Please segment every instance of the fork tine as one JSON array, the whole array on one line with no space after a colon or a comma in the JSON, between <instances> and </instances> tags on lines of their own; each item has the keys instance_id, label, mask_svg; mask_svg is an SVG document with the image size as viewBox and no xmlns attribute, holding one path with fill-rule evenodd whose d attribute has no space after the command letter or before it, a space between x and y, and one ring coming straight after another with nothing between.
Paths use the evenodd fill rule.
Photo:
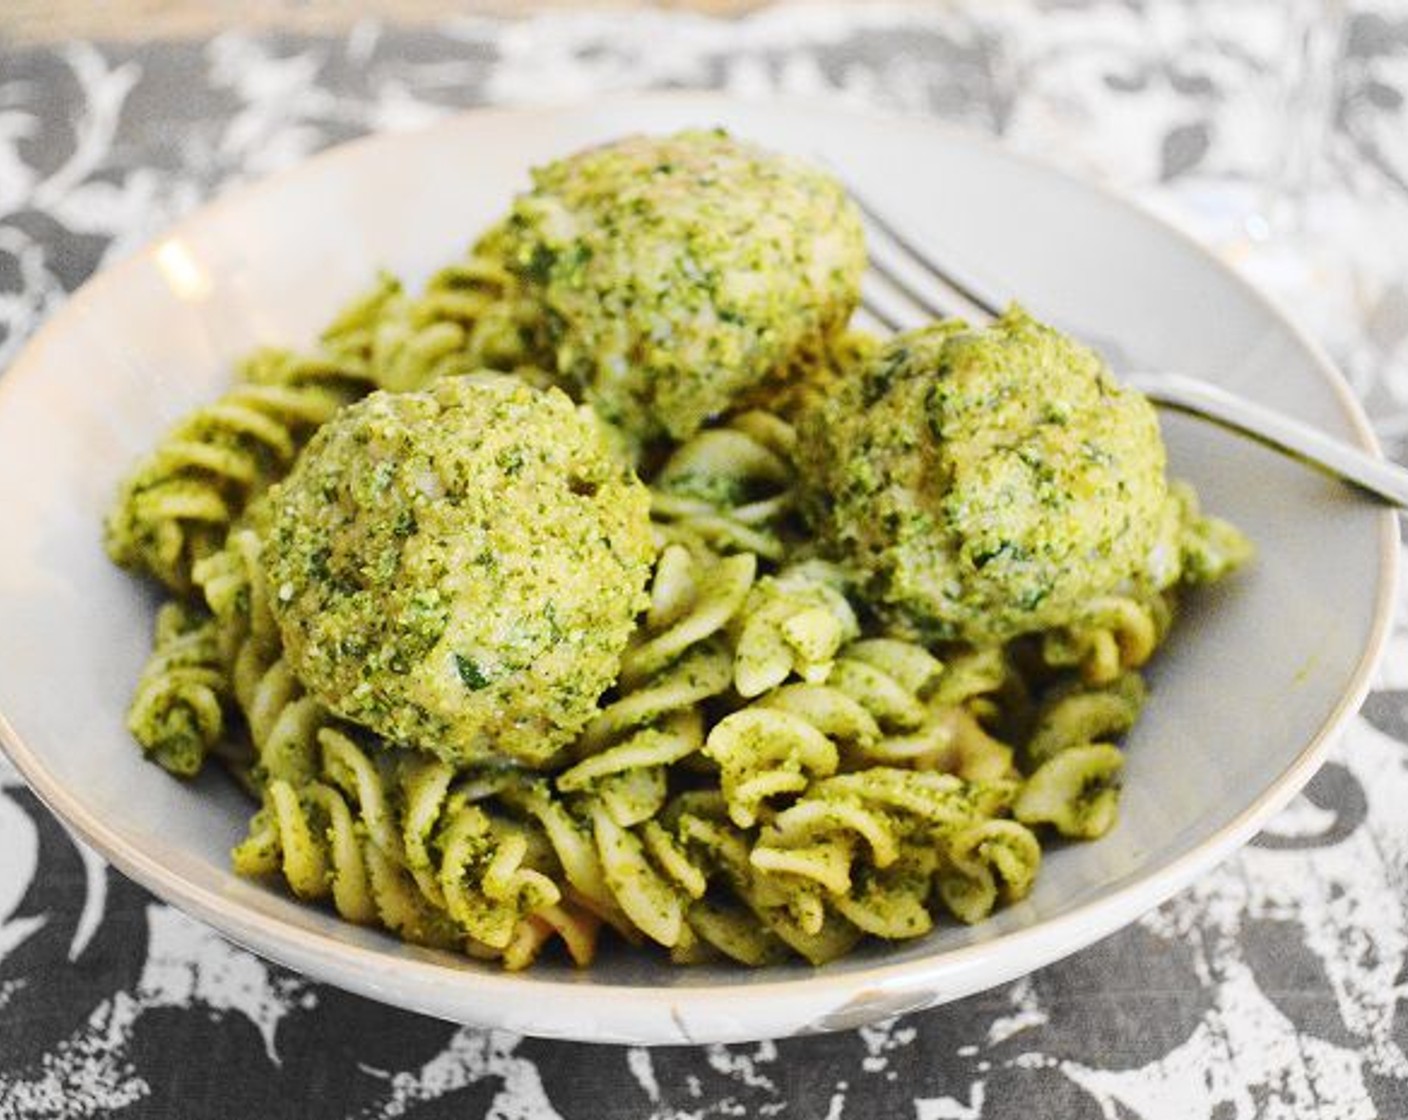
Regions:
<instances>
[{"instance_id":1,"label":"fork tine","mask_svg":"<svg viewBox=\"0 0 1408 1120\"><path fill-rule=\"evenodd\" d=\"M856 311L850 326L873 335L883 335L889 333L899 333L895 327L888 323L881 320L874 310L862 302Z\"/></svg>"},{"instance_id":2,"label":"fork tine","mask_svg":"<svg viewBox=\"0 0 1408 1120\"><path fill-rule=\"evenodd\" d=\"M955 292L947 288L920 263L916 261L900 246L882 232L866 223L869 273L917 313L924 322L957 318L981 324L990 320L985 312L969 303Z\"/></svg>"},{"instance_id":3,"label":"fork tine","mask_svg":"<svg viewBox=\"0 0 1408 1120\"><path fill-rule=\"evenodd\" d=\"M900 291L879 271L871 269L861 278L862 309L889 331L898 333L921 326L931 315L926 309L917 305Z\"/></svg>"},{"instance_id":4,"label":"fork tine","mask_svg":"<svg viewBox=\"0 0 1408 1120\"><path fill-rule=\"evenodd\" d=\"M940 318L957 316L981 322L999 317L1002 312L999 300L984 292L975 284L966 280L938 259L936 255L901 231L859 193L848 186L848 191L862 213L867 230L872 267L932 315Z\"/></svg>"}]
</instances>

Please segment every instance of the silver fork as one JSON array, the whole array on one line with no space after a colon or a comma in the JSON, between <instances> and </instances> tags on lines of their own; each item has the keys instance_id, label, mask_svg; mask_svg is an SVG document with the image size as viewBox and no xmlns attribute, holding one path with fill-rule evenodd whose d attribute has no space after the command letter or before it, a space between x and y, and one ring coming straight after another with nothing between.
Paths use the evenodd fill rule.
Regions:
<instances>
[{"instance_id":1,"label":"silver fork","mask_svg":"<svg viewBox=\"0 0 1408 1120\"><path fill-rule=\"evenodd\" d=\"M1342 480L1376 498L1400 508L1408 508L1408 470L1352 446L1305 423L1193 377L1164 372L1121 372L1120 378L1163 407L1187 413L1249 437ZM1006 302L959 276L852 190L851 194L864 216L871 264L862 286L862 311L881 329L898 333L937 319L960 317L980 326L997 318Z\"/></svg>"}]
</instances>

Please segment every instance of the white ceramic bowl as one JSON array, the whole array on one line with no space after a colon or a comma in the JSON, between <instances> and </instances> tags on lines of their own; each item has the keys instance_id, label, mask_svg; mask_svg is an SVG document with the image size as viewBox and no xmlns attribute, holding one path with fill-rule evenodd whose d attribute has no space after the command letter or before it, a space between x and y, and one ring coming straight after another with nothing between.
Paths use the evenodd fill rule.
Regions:
<instances>
[{"instance_id":1,"label":"white ceramic bowl","mask_svg":"<svg viewBox=\"0 0 1408 1120\"><path fill-rule=\"evenodd\" d=\"M737 1040L838 1028L959 997L1035 969L1109 933L1160 902L1241 844L1314 773L1330 739L1362 701L1392 610L1395 519L1342 487L1255 445L1183 418L1165 423L1174 472L1195 482L1209 508L1236 521L1260 546L1255 568L1194 600L1152 672L1152 703L1130 741L1121 823L1105 840L1053 852L1031 897L974 929L946 926L919 942L872 946L828 967L674 969L649 952L611 951L588 972L548 963L518 976L356 927L229 872L227 851L241 834L250 806L217 770L186 786L144 761L122 727L129 691L148 649L154 596L105 560L99 526L120 475L173 419L227 385L231 360L257 343L306 343L337 306L383 266L417 284L500 213L532 164L626 132L721 124L767 145L820 156L989 288L1014 292L1038 315L1113 346L1131 362L1203 376L1371 447L1367 424L1344 384L1314 347L1250 289L1184 238L1129 205L985 143L926 123L686 95L597 103L567 109L475 112L423 133L374 138L344 147L199 212L153 246L96 277L49 322L0 382L0 740L46 804L124 872L252 949L306 973L378 999L460 1021L548 1036L653 1043Z\"/></svg>"}]
</instances>

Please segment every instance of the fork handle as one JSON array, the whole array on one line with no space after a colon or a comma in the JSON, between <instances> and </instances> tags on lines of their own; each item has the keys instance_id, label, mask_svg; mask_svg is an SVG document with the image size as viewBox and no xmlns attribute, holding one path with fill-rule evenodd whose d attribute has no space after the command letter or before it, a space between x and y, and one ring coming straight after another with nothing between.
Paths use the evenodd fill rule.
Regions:
<instances>
[{"instance_id":1,"label":"fork handle","mask_svg":"<svg viewBox=\"0 0 1408 1120\"><path fill-rule=\"evenodd\" d=\"M1401 509L1408 509L1408 470L1348 444L1309 425L1247 399L1233 395L1209 383L1176 374L1127 374L1121 378L1160 405L1197 416L1255 439L1345 481Z\"/></svg>"}]
</instances>

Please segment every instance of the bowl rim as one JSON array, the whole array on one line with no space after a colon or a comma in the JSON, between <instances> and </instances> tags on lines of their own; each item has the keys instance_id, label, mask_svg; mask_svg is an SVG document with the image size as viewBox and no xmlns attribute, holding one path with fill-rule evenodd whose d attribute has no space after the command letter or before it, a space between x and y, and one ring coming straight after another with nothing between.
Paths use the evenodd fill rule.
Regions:
<instances>
[{"instance_id":1,"label":"bowl rim","mask_svg":"<svg viewBox=\"0 0 1408 1120\"><path fill-rule=\"evenodd\" d=\"M1236 817L1170 863L1105 897L1092 899L1039 923L909 961L876 964L829 974L823 970L763 979L758 971L739 970L739 984L577 982L481 968L460 970L431 952L423 959L399 957L259 912L182 876L116 833L69 792L0 711L0 746L43 803L111 864L159 897L260 955L361 994L395 1003L376 979L390 973L415 981L419 1010L449 1019L493 1025L496 1001L533 996L571 1011L561 1019L602 1019L602 1031L587 1041L684 1043L753 1040L765 1034L691 1029L685 1018L713 1023L766 1001L819 1000L821 992L833 994L827 1005L842 1011L877 996L957 998L1033 971L1107 935L1160 904L1239 847L1296 794L1319 767L1335 738L1362 705L1393 630L1400 542L1396 515L1386 507L1379 518L1379 578L1368 639L1341 697L1292 761ZM918 126L1100 196L1107 205L1136 211L1145 221L1181 242L1248 295L1296 343L1334 396L1361 449L1383 455L1362 405L1323 348L1271 298L1185 231L1143 203L1105 184L1080 177L1039 158L1014 151L985 133L919 114L887 112L829 100L787 98L743 99L712 91L680 90L598 96L577 102L469 108L413 131L373 133L329 147L285 169L221 192L140 246L91 275L29 338L0 378L0 409L20 385L41 372L37 355L92 302L149 262L165 243L260 194L359 158L365 150L405 141L424 142L488 118L513 119L667 107L701 114L746 111L814 114L822 108L876 128ZM617 1026L668 1003L678 1036L648 1039ZM1019 966L982 975L998 950ZM908 1007L885 1005L868 1017L878 1018ZM546 1027L535 1035L582 1038ZM832 1029L826 1021L804 1029Z\"/></svg>"}]
</instances>

